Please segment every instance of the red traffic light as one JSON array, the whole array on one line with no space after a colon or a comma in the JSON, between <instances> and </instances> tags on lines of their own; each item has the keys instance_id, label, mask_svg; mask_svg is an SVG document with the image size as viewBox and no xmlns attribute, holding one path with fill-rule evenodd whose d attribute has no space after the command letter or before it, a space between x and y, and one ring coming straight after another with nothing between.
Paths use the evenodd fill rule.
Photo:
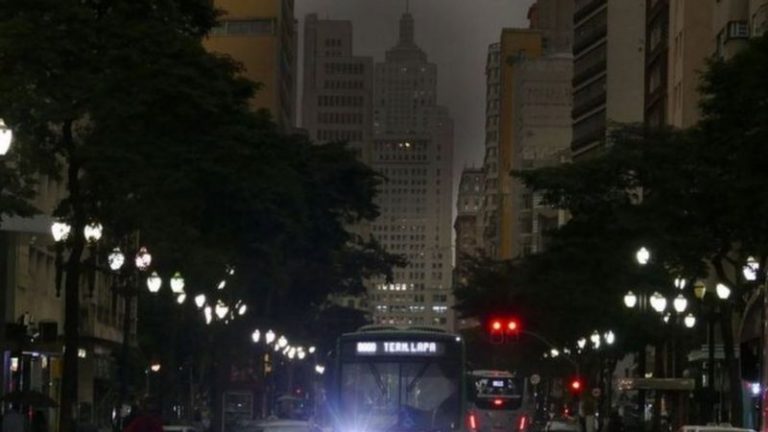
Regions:
<instances>
[{"instance_id":1,"label":"red traffic light","mask_svg":"<svg viewBox=\"0 0 768 432\"><path fill-rule=\"evenodd\" d=\"M517 321L513 320L510 320L507 325L507 329L512 332L517 331L518 327L518 325Z\"/></svg>"},{"instance_id":2,"label":"red traffic light","mask_svg":"<svg viewBox=\"0 0 768 432\"><path fill-rule=\"evenodd\" d=\"M501 330L502 326L502 322L499 320L494 320L491 325L491 329L495 331L497 331Z\"/></svg>"},{"instance_id":3,"label":"red traffic light","mask_svg":"<svg viewBox=\"0 0 768 432\"><path fill-rule=\"evenodd\" d=\"M571 386L571 390L575 392L579 392L581 390L582 386L582 384L580 380L578 379L574 379L571 383L570 388Z\"/></svg>"}]
</instances>

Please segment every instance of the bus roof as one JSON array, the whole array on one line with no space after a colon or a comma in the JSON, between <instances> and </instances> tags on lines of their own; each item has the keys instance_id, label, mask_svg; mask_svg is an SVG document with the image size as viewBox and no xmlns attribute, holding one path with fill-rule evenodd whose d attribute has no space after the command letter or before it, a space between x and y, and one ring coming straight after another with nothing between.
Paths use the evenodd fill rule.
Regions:
<instances>
[{"instance_id":1,"label":"bus roof","mask_svg":"<svg viewBox=\"0 0 768 432\"><path fill-rule=\"evenodd\" d=\"M424 327L420 326L414 327L404 327L373 325L368 325L361 328L354 332L342 334L340 339L364 339L373 337L377 339L381 337L428 337L432 339L453 339L460 341L460 336L449 333L437 327Z\"/></svg>"},{"instance_id":2,"label":"bus roof","mask_svg":"<svg viewBox=\"0 0 768 432\"><path fill-rule=\"evenodd\" d=\"M469 372L469 375L480 377L495 378L514 378L515 374L508 372L510 371L494 370L474 370Z\"/></svg>"}]
</instances>

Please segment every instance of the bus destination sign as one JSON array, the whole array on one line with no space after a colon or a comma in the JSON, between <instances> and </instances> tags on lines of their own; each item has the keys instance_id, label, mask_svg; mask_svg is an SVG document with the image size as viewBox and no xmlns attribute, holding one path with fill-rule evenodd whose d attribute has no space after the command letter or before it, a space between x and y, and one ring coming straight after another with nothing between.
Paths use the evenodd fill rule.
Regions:
<instances>
[{"instance_id":1,"label":"bus destination sign","mask_svg":"<svg viewBox=\"0 0 768 432\"><path fill-rule=\"evenodd\" d=\"M439 356L444 354L445 350L444 343L432 341L357 341L355 351L357 355L369 355L418 356Z\"/></svg>"}]
</instances>

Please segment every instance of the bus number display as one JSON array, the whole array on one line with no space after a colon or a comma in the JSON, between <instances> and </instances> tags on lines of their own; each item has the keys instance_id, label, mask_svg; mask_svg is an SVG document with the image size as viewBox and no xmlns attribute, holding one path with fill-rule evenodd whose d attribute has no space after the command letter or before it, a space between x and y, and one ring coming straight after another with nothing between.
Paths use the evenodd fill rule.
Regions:
<instances>
[{"instance_id":1,"label":"bus number display","mask_svg":"<svg viewBox=\"0 0 768 432\"><path fill-rule=\"evenodd\" d=\"M365 342L357 342L355 351L357 355L398 355L435 356L443 355L445 350L443 342L425 341L367 341Z\"/></svg>"}]
</instances>

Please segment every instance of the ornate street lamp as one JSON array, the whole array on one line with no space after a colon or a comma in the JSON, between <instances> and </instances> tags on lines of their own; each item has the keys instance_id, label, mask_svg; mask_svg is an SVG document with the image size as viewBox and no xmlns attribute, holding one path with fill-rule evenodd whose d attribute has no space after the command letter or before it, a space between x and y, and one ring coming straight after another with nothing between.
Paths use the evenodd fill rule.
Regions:
<instances>
[{"instance_id":1,"label":"ornate street lamp","mask_svg":"<svg viewBox=\"0 0 768 432\"><path fill-rule=\"evenodd\" d=\"M583 350L586 346L587 341L586 338L582 337L577 340L577 345L580 350Z\"/></svg>"},{"instance_id":2,"label":"ornate street lamp","mask_svg":"<svg viewBox=\"0 0 768 432\"><path fill-rule=\"evenodd\" d=\"M600 334L595 330L590 336L590 340L592 343L594 349L598 349L600 346L601 342L600 338Z\"/></svg>"},{"instance_id":3,"label":"ornate street lamp","mask_svg":"<svg viewBox=\"0 0 768 432\"><path fill-rule=\"evenodd\" d=\"M203 294L198 294L194 299L195 303L198 308L199 309L203 308L206 302L206 296Z\"/></svg>"},{"instance_id":4,"label":"ornate street lamp","mask_svg":"<svg viewBox=\"0 0 768 432\"><path fill-rule=\"evenodd\" d=\"M687 328L691 328L695 326L696 320L695 316L693 314L689 313L684 319L684 324Z\"/></svg>"},{"instance_id":5,"label":"ornate street lamp","mask_svg":"<svg viewBox=\"0 0 768 432\"><path fill-rule=\"evenodd\" d=\"M141 247L137 253L135 257L135 265L138 270L143 271L147 270L151 264L152 260L152 255L147 251L146 247Z\"/></svg>"},{"instance_id":6,"label":"ornate street lamp","mask_svg":"<svg viewBox=\"0 0 768 432\"><path fill-rule=\"evenodd\" d=\"M647 248L643 246L636 252L635 257L637 262L641 265L645 265L649 262L650 258L650 252Z\"/></svg>"},{"instance_id":7,"label":"ornate street lamp","mask_svg":"<svg viewBox=\"0 0 768 432\"><path fill-rule=\"evenodd\" d=\"M215 312L216 316L220 319L224 319L229 311L229 307L220 300L216 304L215 308Z\"/></svg>"},{"instance_id":8,"label":"ornate street lamp","mask_svg":"<svg viewBox=\"0 0 768 432\"><path fill-rule=\"evenodd\" d=\"M87 242L91 244L95 243L102 237L103 229L102 225L97 222L92 222L84 227L84 236Z\"/></svg>"},{"instance_id":9,"label":"ornate street lamp","mask_svg":"<svg viewBox=\"0 0 768 432\"><path fill-rule=\"evenodd\" d=\"M729 298L731 294L731 289L727 286L719 282L716 286L716 291L717 295L721 300L725 300Z\"/></svg>"},{"instance_id":10,"label":"ornate street lamp","mask_svg":"<svg viewBox=\"0 0 768 432\"><path fill-rule=\"evenodd\" d=\"M605 341L608 345L613 345L615 342L615 334L612 330L608 330L603 336Z\"/></svg>"},{"instance_id":11,"label":"ornate street lamp","mask_svg":"<svg viewBox=\"0 0 768 432\"><path fill-rule=\"evenodd\" d=\"M687 309L688 303L687 299L681 294L679 294L673 301L673 306L676 312L678 313L682 313Z\"/></svg>"},{"instance_id":12,"label":"ornate street lamp","mask_svg":"<svg viewBox=\"0 0 768 432\"><path fill-rule=\"evenodd\" d=\"M125 256L117 246L112 251L108 256L108 265L112 271L119 271L125 263Z\"/></svg>"},{"instance_id":13,"label":"ornate street lamp","mask_svg":"<svg viewBox=\"0 0 768 432\"><path fill-rule=\"evenodd\" d=\"M180 294L184 293L185 281L179 272L176 272L170 280L171 291L176 294Z\"/></svg>"},{"instance_id":14,"label":"ornate street lamp","mask_svg":"<svg viewBox=\"0 0 768 432\"><path fill-rule=\"evenodd\" d=\"M260 341L261 337L261 333L259 329L256 329L252 334L252 339L254 343L258 343Z\"/></svg>"},{"instance_id":15,"label":"ornate street lamp","mask_svg":"<svg viewBox=\"0 0 768 432\"><path fill-rule=\"evenodd\" d=\"M71 227L68 223L60 221L52 223L51 228L52 235L55 242L61 242L67 240L71 231Z\"/></svg>"},{"instance_id":16,"label":"ornate street lamp","mask_svg":"<svg viewBox=\"0 0 768 432\"><path fill-rule=\"evenodd\" d=\"M287 346L288 345L288 341L286 337L281 335L277 342L278 347L283 348Z\"/></svg>"},{"instance_id":17,"label":"ornate street lamp","mask_svg":"<svg viewBox=\"0 0 768 432\"><path fill-rule=\"evenodd\" d=\"M703 281L698 280L694 285L694 293L696 297L700 300L702 300L706 294L706 290L707 292L706 286L703 282Z\"/></svg>"},{"instance_id":18,"label":"ornate street lamp","mask_svg":"<svg viewBox=\"0 0 768 432\"><path fill-rule=\"evenodd\" d=\"M182 304L185 302L186 298L187 297L185 293L182 293L178 295L176 300L178 304Z\"/></svg>"},{"instance_id":19,"label":"ornate street lamp","mask_svg":"<svg viewBox=\"0 0 768 432\"><path fill-rule=\"evenodd\" d=\"M650 302L651 306L656 312L661 313L666 309L667 304L667 300L664 296L657 292L654 292L650 298Z\"/></svg>"},{"instance_id":20,"label":"ornate street lamp","mask_svg":"<svg viewBox=\"0 0 768 432\"><path fill-rule=\"evenodd\" d=\"M244 304L243 304L239 306L238 311L238 315L242 316L243 315L247 312L247 306Z\"/></svg>"},{"instance_id":21,"label":"ornate street lamp","mask_svg":"<svg viewBox=\"0 0 768 432\"><path fill-rule=\"evenodd\" d=\"M148 290L152 293L158 293L162 286L162 279L155 270L147 279L146 283L147 283Z\"/></svg>"},{"instance_id":22,"label":"ornate street lamp","mask_svg":"<svg viewBox=\"0 0 768 432\"><path fill-rule=\"evenodd\" d=\"M265 342L268 344L270 344L274 342L276 337L276 335L274 331L270 329L270 330L267 331L265 335Z\"/></svg>"},{"instance_id":23,"label":"ornate street lamp","mask_svg":"<svg viewBox=\"0 0 768 432\"><path fill-rule=\"evenodd\" d=\"M677 289L682 290L686 287L687 283L685 279L681 277L677 277L674 281L674 285Z\"/></svg>"},{"instance_id":24,"label":"ornate street lamp","mask_svg":"<svg viewBox=\"0 0 768 432\"><path fill-rule=\"evenodd\" d=\"M638 299L637 295L635 294L631 291L630 291L625 294L624 298L624 302L625 306L629 308L633 308L637 305Z\"/></svg>"},{"instance_id":25,"label":"ornate street lamp","mask_svg":"<svg viewBox=\"0 0 768 432\"><path fill-rule=\"evenodd\" d=\"M9 150L13 140L13 132L5 123L3 119L0 119L0 156L4 156Z\"/></svg>"},{"instance_id":26,"label":"ornate street lamp","mask_svg":"<svg viewBox=\"0 0 768 432\"><path fill-rule=\"evenodd\" d=\"M213 318L212 313L213 315L212 308L209 306L205 306L204 310L203 310L205 318L206 324L210 324L211 323Z\"/></svg>"},{"instance_id":27,"label":"ornate street lamp","mask_svg":"<svg viewBox=\"0 0 768 432\"><path fill-rule=\"evenodd\" d=\"M759 269L759 264L755 258L751 256L747 258L746 265L742 268L744 278L748 281L753 282L757 279L757 273Z\"/></svg>"},{"instance_id":28,"label":"ornate street lamp","mask_svg":"<svg viewBox=\"0 0 768 432\"><path fill-rule=\"evenodd\" d=\"M310 346L308 350L309 354L312 354L316 351L316 347L314 346Z\"/></svg>"}]
</instances>

